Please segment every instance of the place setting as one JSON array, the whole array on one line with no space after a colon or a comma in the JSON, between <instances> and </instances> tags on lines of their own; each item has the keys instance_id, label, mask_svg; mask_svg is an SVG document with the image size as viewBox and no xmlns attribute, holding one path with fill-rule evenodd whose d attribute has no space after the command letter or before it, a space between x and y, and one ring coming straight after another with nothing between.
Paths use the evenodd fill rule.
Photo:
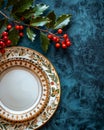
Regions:
<instances>
[{"instance_id":1,"label":"place setting","mask_svg":"<svg viewBox=\"0 0 104 130\"><path fill-rule=\"evenodd\" d=\"M31 49L22 47L12 47L7 49L6 50L6 54L1 57L0 68L0 123L2 123L2 128L5 125L6 128L11 129L16 128L20 129L20 128L24 129L28 128L35 129L40 127L48 121L52 116L56 110L58 106L60 98L60 82L57 74L52 64L41 54Z\"/></svg>"},{"instance_id":2,"label":"place setting","mask_svg":"<svg viewBox=\"0 0 104 130\"><path fill-rule=\"evenodd\" d=\"M25 0L22 1L18 0L14 1L6 0L1 0L0 5L0 130L34 130L40 128L52 118L58 107L60 101L61 95L61 89L60 80L56 70L52 63L48 59L48 54L52 47L54 51L65 52L71 47L72 43L68 34L65 30L68 26L72 15L68 13L66 14L61 14L58 16L56 12L49 10L49 6L45 3L40 3L34 0L29 1Z\"/></svg>"}]
</instances>

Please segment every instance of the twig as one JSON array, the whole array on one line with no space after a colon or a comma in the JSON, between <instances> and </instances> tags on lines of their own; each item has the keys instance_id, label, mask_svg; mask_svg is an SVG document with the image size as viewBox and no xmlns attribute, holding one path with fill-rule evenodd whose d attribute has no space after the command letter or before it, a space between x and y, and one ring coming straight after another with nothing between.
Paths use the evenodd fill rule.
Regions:
<instances>
[{"instance_id":1,"label":"twig","mask_svg":"<svg viewBox=\"0 0 104 130\"><path fill-rule=\"evenodd\" d=\"M0 14L4 16L5 18L10 19L8 16L1 11L0 10Z\"/></svg>"},{"instance_id":2,"label":"twig","mask_svg":"<svg viewBox=\"0 0 104 130\"><path fill-rule=\"evenodd\" d=\"M21 24L28 27L32 27L43 32L49 33L52 34L54 33L52 33L47 30L42 29L38 27L27 24L19 22L20 21L13 20L15 21L12 20L5 14L1 11L0 10L0 14L4 16L5 18L14 22L14 23Z\"/></svg>"}]
</instances>

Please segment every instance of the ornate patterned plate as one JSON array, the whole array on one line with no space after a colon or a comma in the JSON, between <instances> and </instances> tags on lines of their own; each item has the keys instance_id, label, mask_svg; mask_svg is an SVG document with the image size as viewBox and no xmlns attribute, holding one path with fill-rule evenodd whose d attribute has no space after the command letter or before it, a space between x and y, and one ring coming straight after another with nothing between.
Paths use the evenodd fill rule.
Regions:
<instances>
[{"instance_id":1,"label":"ornate patterned plate","mask_svg":"<svg viewBox=\"0 0 104 130\"><path fill-rule=\"evenodd\" d=\"M2 56L1 54L0 57L0 130L31 130L36 129L40 127L48 121L52 116L56 110L58 106L60 98L60 84L58 76L54 68L50 62L44 56L37 52L31 49L22 47L12 47L7 49L6 48L6 53Z\"/></svg>"},{"instance_id":2,"label":"ornate patterned plate","mask_svg":"<svg viewBox=\"0 0 104 130\"><path fill-rule=\"evenodd\" d=\"M14 59L7 59L9 60L1 64L0 71L0 113L3 118L13 121L23 121L33 118L31 117L35 117L41 113L41 112L44 108L48 100L49 92L48 81L44 73L37 67L33 64L29 62L22 58L16 58Z\"/></svg>"}]
</instances>

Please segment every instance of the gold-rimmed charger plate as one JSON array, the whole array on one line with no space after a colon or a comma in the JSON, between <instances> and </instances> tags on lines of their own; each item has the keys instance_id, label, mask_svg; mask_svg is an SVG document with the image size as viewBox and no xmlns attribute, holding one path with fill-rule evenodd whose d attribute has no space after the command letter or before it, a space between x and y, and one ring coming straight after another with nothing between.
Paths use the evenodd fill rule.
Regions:
<instances>
[{"instance_id":1,"label":"gold-rimmed charger plate","mask_svg":"<svg viewBox=\"0 0 104 130\"><path fill-rule=\"evenodd\" d=\"M25 110L21 110L19 114L18 112L18 116L13 117L13 114L11 119L10 116L12 115L9 115L8 117L8 113L10 114L10 110L9 113L7 110L6 116L4 116L5 112L5 108L2 108L0 111L0 128L5 130L6 129L11 129L15 130L16 129L20 130L20 129L24 130L29 129L31 130L36 129L40 127L46 123L52 116L56 110L58 106L60 98L60 84L58 76L53 66L49 61L49 60L39 53L31 49L22 47L13 47L6 49L6 53L2 56L1 54L0 57L0 66L2 66L2 71L5 76L5 70L7 71L8 69L6 70L6 66L11 72L11 68L14 68L15 71L15 69L18 65L21 66L20 65L26 69L28 69L32 72L36 74L36 76L39 78L40 84L42 84L44 80L45 82L43 86L45 87L41 90L41 93L43 93L43 98L40 95L39 102L30 110L25 112L27 113L21 113ZM28 68L37 68L37 70L38 72L33 72L34 69L32 70ZM40 80L40 77L42 77L45 79ZM40 102L41 100L41 99L45 102ZM14 112L17 111L17 107L15 111L14 109ZM38 75L38 73L39 71L40 73L40 75ZM10 121L8 121L4 119L8 119ZM16 122L14 124L14 121L18 121ZM10 68L8 66L10 65L11 66ZM20 70L22 68L19 68L19 69ZM29 73L31 74L30 71ZM4 69L4 73L3 71ZM34 110L35 108L35 112ZM22 115L24 114L24 116ZM31 66L33 67L30 67ZM44 98L44 101L43 99ZM32 120L29 120L30 119ZM22 121L24 122L21 122Z\"/></svg>"}]
</instances>

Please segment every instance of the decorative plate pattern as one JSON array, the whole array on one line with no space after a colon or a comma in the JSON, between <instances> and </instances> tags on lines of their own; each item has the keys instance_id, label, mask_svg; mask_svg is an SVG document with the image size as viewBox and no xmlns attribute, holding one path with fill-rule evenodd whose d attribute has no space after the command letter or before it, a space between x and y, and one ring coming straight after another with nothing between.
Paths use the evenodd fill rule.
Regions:
<instances>
[{"instance_id":1,"label":"decorative plate pattern","mask_svg":"<svg viewBox=\"0 0 104 130\"><path fill-rule=\"evenodd\" d=\"M34 117L38 116L42 111L45 107L48 101L49 95L48 81L45 75L38 67L31 63L29 61L22 58L17 58L13 59L8 59L8 61L6 62L1 62L4 64L1 64L0 71L0 76L2 79L2 73L9 69L10 68L16 68L21 67L26 68L34 74L37 75L37 78L38 76L42 85L42 94L40 99L35 106L32 107L32 109L26 112L24 112L20 114L14 114L4 109L6 108L3 108L3 105L1 105L0 110L0 114L3 118L13 121L23 121L31 119Z\"/></svg>"},{"instance_id":2,"label":"decorative plate pattern","mask_svg":"<svg viewBox=\"0 0 104 130\"><path fill-rule=\"evenodd\" d=\"M40 127L46 123L52 116L56 110L58 106L60 99L60 82L57 74L53 66L49 61L49 60L39 53L31 49L22 47L13 47L6 49L6 53L2 56L1 54L0 57L0 61L1 59L0 66L9 60L13 60L17 58L21 58L28 61L33 64L45 74L48 79L48 83L50 87L49 94L49 99L47 104L43 111L36 117L35 118L28 121L22 122L12 122L4 120L0 114L0 130L34 130Z\"/></svg>"}]
</instances>

